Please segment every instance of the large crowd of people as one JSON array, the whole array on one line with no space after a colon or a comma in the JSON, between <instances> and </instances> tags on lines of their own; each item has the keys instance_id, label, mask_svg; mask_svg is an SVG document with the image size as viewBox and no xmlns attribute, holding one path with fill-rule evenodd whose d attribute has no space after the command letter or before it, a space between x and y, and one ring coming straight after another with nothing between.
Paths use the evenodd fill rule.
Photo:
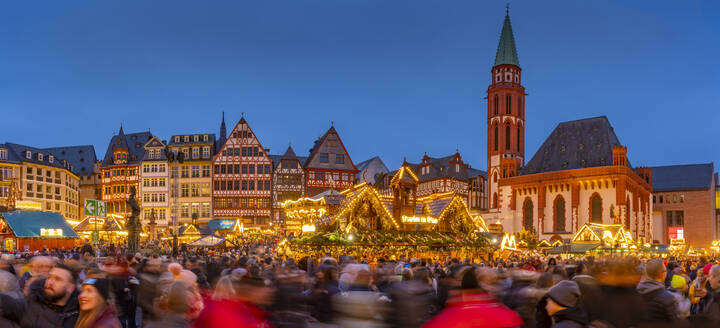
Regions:
<instances>
[{"instance_id":1,"label":"large crowd of people","mask_svg":"<svg viewBox=\"0 0 720 328\"><path fill-rule=\"evenodd\" d=\"M119 248L98 249L89 247L29 253L3 254L0 258L0 327L128 328L203 327L495 327L714 327L720 326L720 266L710 258L583 257L571 259L519 255L504 259L476 261L449 257L428 259L407 257L399 254L390 258L356 259L350 256L328 254L320 258L279 256L270 245L248 245L241 248L210 253L181 252L176 256L123 253Z\"/></svg>"}]
</instances>

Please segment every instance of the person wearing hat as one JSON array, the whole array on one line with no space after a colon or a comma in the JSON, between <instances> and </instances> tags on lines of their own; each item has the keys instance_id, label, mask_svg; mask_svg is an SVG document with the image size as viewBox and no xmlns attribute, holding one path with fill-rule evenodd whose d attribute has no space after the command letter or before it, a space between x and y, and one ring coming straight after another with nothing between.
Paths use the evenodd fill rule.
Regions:
<instances>
[{"instance_id":1,"label":"person wearing hat","mask_svg":"<svg viewBox=\"0 0 720 328\"><path fill-rule=\"evenodd\" d=\"M689 299L685 296L688 289L688 280L684 276L679 274L675 274L672 279L670 288L668 288L668 292L675 298L675 300L677 311L677 315L684 318L688 317L690 314L690 310L691 304Z\"/></svg>"},{"instance_id":2,"label":"person wearing hat","mask_svg":"<svg viewBox=\"0 0 720 328\"><path fill-rule=\"evenodd\" d=\"M104 278L91 278L84 281L81 288L81 292L78 298L80 311L78 319L74 328L118 328L122 327L120 321L118 320L117 313L110 299L111 292L110 281Z\"/></svg>"},{"instance_id":3,"label":"person wearing hat","mask_svg":"<svg viewBox=\"0 0 720 328\"><path fill-rule=\"evenodd\" d=\"M538 304L538 315L536 327L547 327L564 328L585 327L588 323L587 314L578 306L581 296L580 288L575 281L563 280L551 288L544 297Z\"/></svg>"}]
</instances>

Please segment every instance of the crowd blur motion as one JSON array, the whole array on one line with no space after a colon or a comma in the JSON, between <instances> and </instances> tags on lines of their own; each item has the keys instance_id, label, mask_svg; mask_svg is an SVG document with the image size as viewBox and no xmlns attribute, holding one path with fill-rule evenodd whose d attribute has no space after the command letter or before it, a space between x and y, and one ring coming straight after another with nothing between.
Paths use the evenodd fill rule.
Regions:
<instances>
[{"instance_id":1,"label":"crowd blur motion","mask_svg":"<svg viewBox=\"0 0 720 328\"><path fill-rule=\"evenodd\" d=\"M348 256L330 255L321 258L277 256L272 244L256 244L212 254L181 252L176 256L125 254L118 248L94 249L88 246L69 251L4 254L0 258L0 327L109 327L113 328L160 327L450 327L720 327L720 266L709 258L685 258L586 257L567 259L539 256L513 256L506 259L476 261L448 257L429 259L409 258L400 254L389 258L358 259Z\"/></svg>"}]
</instances>

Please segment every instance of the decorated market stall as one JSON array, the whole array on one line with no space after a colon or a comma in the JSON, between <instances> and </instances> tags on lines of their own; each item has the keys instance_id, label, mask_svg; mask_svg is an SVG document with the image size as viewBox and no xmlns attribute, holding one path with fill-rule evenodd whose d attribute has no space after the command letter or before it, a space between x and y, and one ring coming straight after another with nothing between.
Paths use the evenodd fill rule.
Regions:
<instances>
[{"instance_id":1,"label":"decorated market stall","mask_svg":"<svg viewBox=\"0 0 720 328\"><path fill-rule=\"evenodd\" d=\"M96 217L87 217L74 227L74 229L82 239L88 240L92 240L92 235L97 230L98 240L105 240L111 243L118 243L126 238L128 233L123 224L119 219L111 217L102 218Z\"/></svg>"},{"instance_id":2,"label":"decorated market stall","mask_svg":"<svg viewBox=\"0 0 720 328\"><path fill-rule=\"evenodd\" d=\"M74 247L79 240L79 236L75 232L65 220L61 214L52 212L32 211L16 210L7 212L0 212L0 237L3 241L3 249L10 251L14 250L25 251L36 251L46 249L69 249Z\"/></svg>"},{"instance_id":3,"label":"decorated market stall","mask_svg":"<svg viewBox=\"0 0 720 328\"><path fill-rule=\"evenodd\" d=\"M434 194L427 197L414 197L414 193L408 191L408 184L413 182L412 174L406 173L409 178L405 180L401 171L393 179L394 194L381 195L370 184L360 184L342 192L337 210L329 214L329 210L321 211L322 207L315 207L315 213L325 213L313 222L309 220L302 222L304 232L300 238L289 238L281 250L294 254L312 254L323 255L327 253L372 257L405 254L417 257L432 257L441 255L451 255L459 257L487 257L491 251L491 247L486 237L480 234L487 232L487 228L481 216L472 217L462 196L455 193ZM309 213L309 207L291 207L290 209L299 213ZM319 206L322 201L314 203L306 202L304 206Z\"/></svg>"},{"instance_id":4,"label":"decorated market stall","mask_svg":"<svg viewBox=\"0 0 720 328\"><path fill-rule=\"evenodd\" d=\"M206 248L223 247L228 246L229 242L227 239L213 234L211 234L202 237L185 245L191 247L201 247Z\"/></svg>"}]
</instances>

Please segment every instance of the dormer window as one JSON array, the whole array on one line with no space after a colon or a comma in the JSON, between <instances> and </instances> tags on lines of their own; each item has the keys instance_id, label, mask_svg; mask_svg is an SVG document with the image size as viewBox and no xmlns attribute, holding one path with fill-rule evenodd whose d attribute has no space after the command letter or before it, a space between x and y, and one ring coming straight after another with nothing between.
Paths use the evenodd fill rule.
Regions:
<instances>
[{"instance_id":1,"label":"dormer window","mask_svg":"<svg viewBox=\"0 0 720 328\"><path fill-rule=\"evenodd\" d=\"M174 139L175 139L175 143L179 143L180 141L180 136L175 136Z\"/></svg>"},{"instance_id":2,"label":"dormer window","mask_svg":"<svg viewBox=\"0 0 720 328\"><path fill-rule=\"evenodd\" d=\"M48 163L54 163L54 157L53 155L49 155L48 161L50 162Z\"/></svg>"},{"instance_id":3,"label":"dormer window","mask_svg":"<svg viewBox=\"0 0 720 328\"><path fill-rule=\"evenodd\" d=\"M43 155L42 153L38 153L38 159L39 161L43 161Z\"/></svg>"},{"instance_id":4,"label":"dormer window","mask_svg":"<svg viewBox=\"0 0 720 328\"><path fill-rule=\"evenodd\" d=\"M25 152L26 157L27 159L31 159L32 157L32 155L31 150L30 152L29 150Z\"/></svg>"},{"instance_id":5,"label":"dormer window","mask_svg":"<svg viewBox=\"0 0 720 328\"><path fill-rule=\"evenodd\" d=\"M189 142L189 136L185 135L187 136L184 136L184 142Z\"/></svg>"},{"instance_id":6,"label":"dormer window","mask_svg":"<svg viewBox=\"0 0 720 328\"><path fill-rule=\"evenodd\" d=\"M8 158L8 154L7 149L0 149L0 160L6 160Z\"/></svg>"},{"instance_id":7,"label":"dormer window","mask_svg":"<svg viewBox=\"0 0 720 328\"><path fill-rule=\"evenodd\" d=\"M208 141L208 135L203 135L203 141L206 141L204 142Z\"/></svg>"},{"instance_id":8,"label":"dormer window","mask_svg":"<svg viewBox=\"0 0 720 328\"><path fill-rule=\"evenodd\" d=\"M193 138L194 142L198 142L199 141L199 137L198 135L194 135Z\"/></svg>"}]
</instances>

